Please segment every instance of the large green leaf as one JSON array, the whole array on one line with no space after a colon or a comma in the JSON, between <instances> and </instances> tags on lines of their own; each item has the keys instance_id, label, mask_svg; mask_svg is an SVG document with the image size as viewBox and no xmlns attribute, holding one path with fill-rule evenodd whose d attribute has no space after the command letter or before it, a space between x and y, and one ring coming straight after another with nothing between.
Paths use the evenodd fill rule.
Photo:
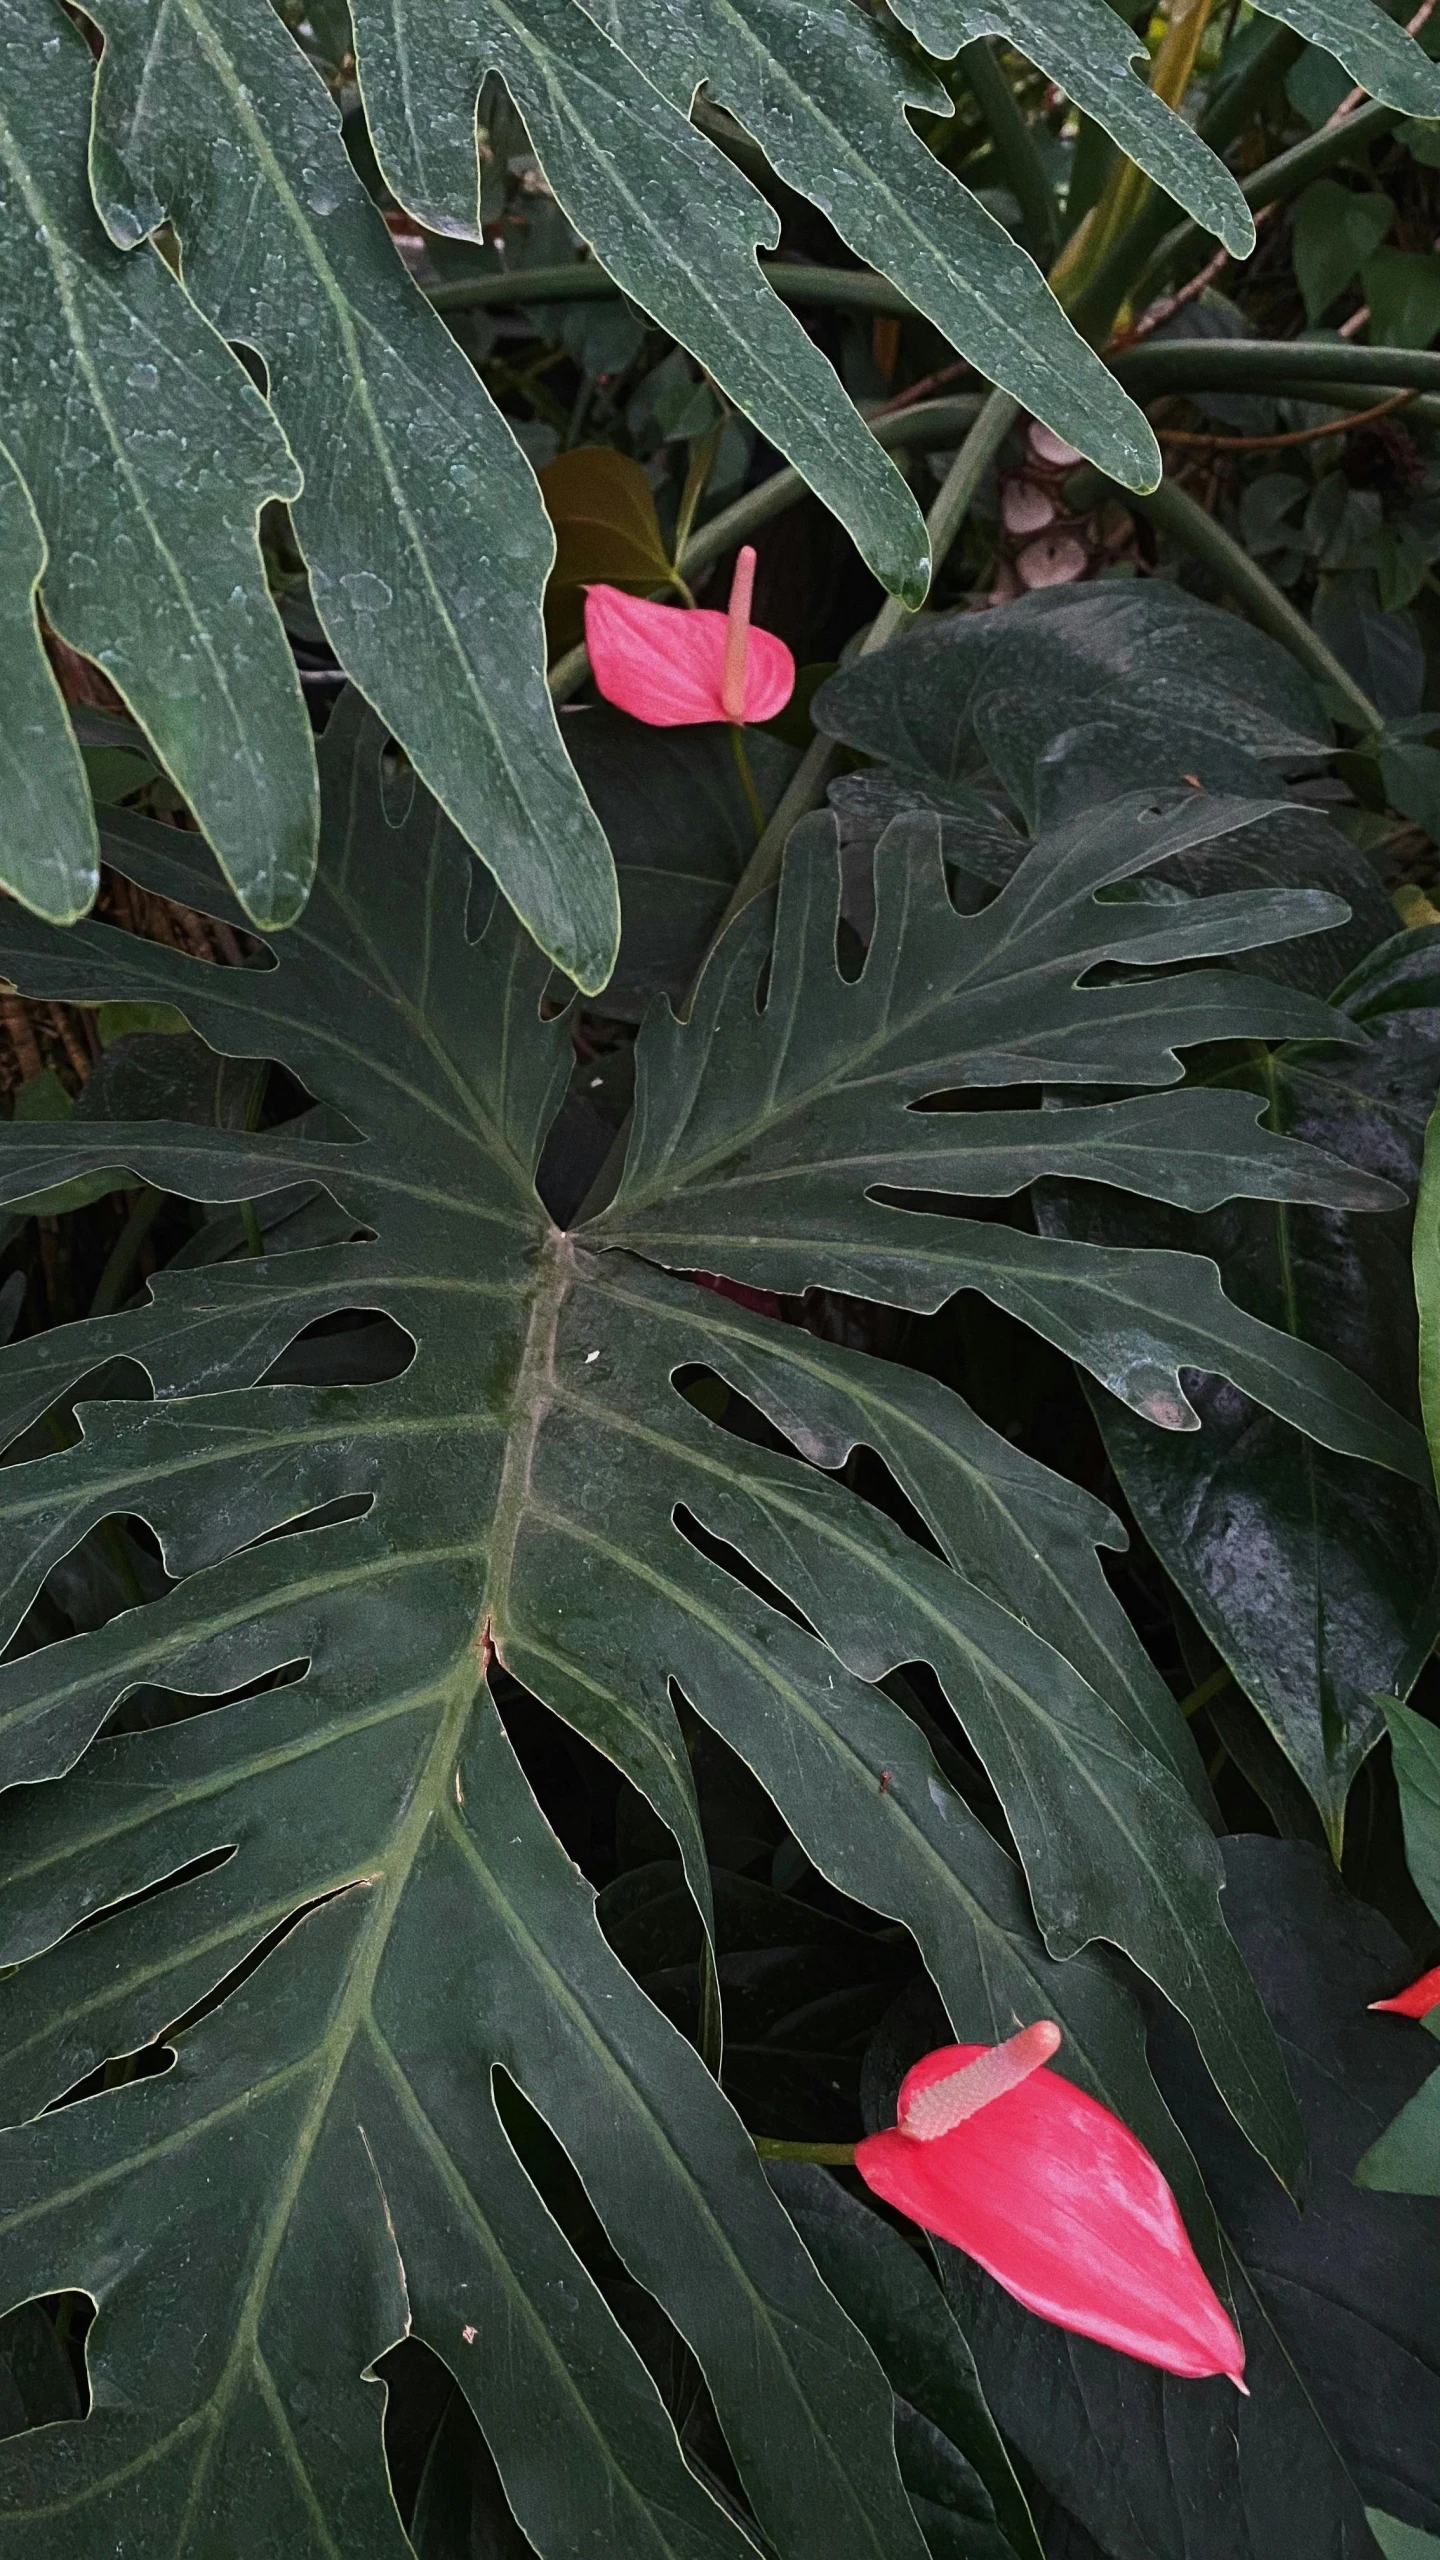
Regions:
<instances>
[{"instance_id":1,"label":"large green leaf","mask_svg":"<svg viewBox=\"0 0 1440 2560\"><path fill-rule=\"evenodd\" d=\"M355 10L356 38L369 119L382 166L397 194L432 228L478 238L480 219L474 107L487 69L502 73L557 197L627 291L685 344L843 518L881 579L913 603L923 595L928 569L923 527L913 500L802 326L771 292L754 263L757 245L774 246L779 226L762 197L689 122L650 82L658 29L647 31L638 66L576 0L529 0L523 16L501 0L473 0L445 9L383 2Z\"/></svg>"},{"instance_id":2,"label":"large green leaf","mask_svg":"<svg viewBox=\"0 0 1440 2560\"><path fill-rule=\"evenodd\" d=\"M1346 1799L1357 1769L1384 1730L1377 1690L1408 1692L1440 1630L1440 1523L1430 1488L1319 1447L1216 1380L1194 1389L1203 1428L1186 1444L1139 1430L1123 1407L1101 1398L1098 1412L1108 1451L1139 1524L1306 1787L1336 1847L1343 1836ZM1283 1046L1259 1067L1231 1071L1267 1099L1270 1123L1394 1182L1397 1208L1389 1217L1349 1219L1326 1210L1232 1202L1199 1223L1089 1192L1052 1204L1045 1220L1060 1232L1112 1243L1197 1244L1214 1253L1234 1293L1253 1313L1339 1354L1402 1410L1414 1408L1415 1329L1409 1265L1408 1197L1418 1180L1424 1129L1440 1075L1440 928L1391 939L1337 996L1337 1007L1370 1034L1364 1052L1300 1044Z\"/></svg>"},{"instance_id":3,"label":"large green leaf","mask_svg":"<svg viewBox=\"0 0 1440 2560\"><path fill-rule=\"evenodd\" d=\"M1323 725L1309 683L1273 642L1196 598L1158 583L1036 595L997 614L957 618L831 678L816 702L828 731L885 760L888 770L836 786L843 840L854 850L874 812L934 809L946 858L982 897L1015 871L1023 841L978 838L970 812L998 778L1032 828L1104 802L1120 784L1169 786L1187 763L1209 789L1245 787L1324 751ZM1221 1053L1220 1084L1250 1089L1269 1122L1393 1183L1390 1217L1343 1217L1336 1206L1232 1196L1202 1218L1160 1179L1044 1191L1038 1209L1045 1232L1104 1246L1206 1249L1250 1312L1344 1357L1401 1410L1413 1410L1413 1340L1404 1200L1418 1179L1420 1140L1440 1066L1436 968L1428 934L1400 935L1372 865L1312 811L1278 806L1253 823L1172 853L1155 877L1184 913L1196 896L1324 882L1351 910L1327 931L1273 947L1255 964L1289 985L1327 988L1353 968L1340 1008L1364 1038L1352 1047L1296 1043L1255 1064ZM1380 1731L1376 1688L1407 1688L1431 1647L1440 1599L1440 1543L1430 1486L1319 1446L1217 1373L1189 1387L1202 1427L1189 1436L1155 1434L1123 1401L1097 1396L1107 1448L1143 1530L1282 1744L1337 1839L1353 1774ZM1178 1107L1198 1115L1198 1094L1188 1089Z\"/></svg>"},{"instance_id":4,"label":"large green leaf","mask_svg":"<svg viewBox=\"0 0 1440 2560\"><path fill-rule=\"evenodd\" d=\"M1348 1447L1410 1467L1414 1436L1345 1370L1236 1311L1192 1257L1090 1254L998 1223L871 1202L870 1182L1007 1193L1063 1150L1098 1175L1210 1198L1225 1181L1358 1207L1377 1186L1199 1094L983 1114L910 1107L967 1085L1173 1082L1177 1041L1341 1027L1306 995L1194 962L1332 919L1325 897L1269 892L1165 904L1100 895L1251 805L1122 803L1037 846L984 917L956 916L932 867L880 865L877 930L858 981L835 968L836 878L829 838L791 850L763 1010L750 928L725 946L685 1030L663 1012L643 1030L633 1164L607 1215L564 1235L541 1212L531 1174L567 1073L567 1029L539 1015L547 969L499 902L472 944L465 848L421 792L398 826L379 804L380 728L347 701L323 741L329 811L317 889L303 918L252 966L222 966L100 926L5 917L3 968L29 993L176 1005L223 1056L279 1058L317 1109L260 1133L141 1118L5 1129L8 1193L116 1166L203 1201L262 1200L319 1182L342 1204L342 1240L172 1269L135 1308L12 1345L0 1361L11 1657L0 1671L0 1775L11 1782L0 1944L7 2099L0 2233L11 2299L71 2283L95 2294L93 2416L10 2447L0 2539L92 2560L125 2529L200 2558L222 2529L297 2551L402 2549L362 2373L404 2329L427 2340L473 2403L517 2517L542 2553L735 2550L735 2532L686 2470L643 2368L521 2169L492 2103L492 2073L514 2080L569 2153L619 2258L692 2347L758 2523L785 2560L920 2557L891 2445L889 2387L813 2273L716 2084L595 1929L592 1900L520 1777L484 1679L492 1658L621 1766L674 1833L703 1913L710 1896L676 1694L750 1766L823 1877L908 1928L961 2031L1053 2014L1069 2071L1129 2117L1189 2195L1194 2176L1145 2069L1142 2018L1103 1939L1129 1952L1186 2015L1235 2118L1292 2182L1301 2150L1279 2055L1220 1915L1221 1870L1187 1733L1097 1572L1107 1515L996 1439L943 1387L775 1323L655 1266L671 1259L787 1287L880 1272L902 1298L1007 1290L1175 1420L1180 1365L1226 1364ZM39 1583L99 1522L148 1522L170 1578L167 1593L56 1644L25 1613ZM875 1683L927 1662L1001 1798L1024 1878L952 1782L953 1756ZM117 810L101 820L107 857L162 895L211 900L197 841ZM104 2060L172 2037L176 2067L56 2116L35 2114ZM350 1310L390 1320L414 1359L346 1371L343 1335L297 1336ZM879 1451L930 1543L826 1472L858 1445ZM769 1437L738 1437L681 1391L701 1371L767 1416ZM41 1458L18 1435L79 1397L80 1440ZM97 1373L123 1355L155 1394L116 1393ZM728 1161L745 1215L722 1216Z\"/></svg>"},{"instance_id":5,"label":"large green leaf","mask_svg":"<svg viewBox=\"0 0 1440 2560\"><path fill-rule=\"evenodd\" d=\"M56 922L70 922L88 909L98 884L98 847L86 770L66 717L63 700L41 643L34 601L46 558L44 536L23 483L0 447L0 665L3 669L7 714L0 742L0 784L6 813L0 871L5 887L32 909Z\"/></svg>"},{"instance_id":6,"label":"large green leaf","mask_svg":"<svg viewBox=\"0 0 1440 2560\"><path fill-rule=\"evenodd\" d=\"M501 0L438 7L435 0L366 0L355 14L367 105L382 164L398 194L432 225L476 236L479 220L472 106L487 68L503 73L555 191L623 287L693 351L847 519L873 560L876 540L836 472L833 376L754 275L750 244L775 240L753 202L733 274L716 267L710 206L744 205L733 171L687 127L682 192L675 202L660 192L657 146L670 130L654 89L685 115L700 83L754 134L778 173L818 204L861 257L893 278L961 351L1123 480L1151 486L1160 466L1149 426L1065 318L1032 262L912 132L906 109L952 110L948 93L898 34L843 0L698 0L687 10L645 11L628 0L606 0L586 16L569 0L548 0L519 17ZM1161 128L1178 129L1206 179L1205 201L1236 199L1239 241L1248 246L1248 216L1232 180L1185 129L1156 107ZM642 118L654 134L643 192L629 181ZM610 48L595 36L593 18L616 40Z\"/></svg>"},{"instance_id":7,"label":"large green leaf","mask_svg":"<svg viewBox=\"0 0 1440 2560\"><path fill-rule=\"evenodd\" d=\"M1376 0L1266 0L1265 14L1331 53L1370 94L1413 115L1432 118L1440 113L1440 71Z\"/></svg>"},{"instance_id":8,"label":"large green leaf","mask_svg":"<svg viewBox=\"0 0 1440 2560\"><path fill-rule=\"evenodd\" d=\"M0 8L0 288L7 319L0 345L0 440L28 493L44 539L43 602L54 627L99 665L125 698L190 804L250 914L270 925L287 922L304 902L315 860L316 787L308 721L288 648L267 592L256 527L265 500L296 495L300 478L273 418L242 371L153 250L127 260L105 239L85 177L93 64L82 38L50 0L4 0ZM75 791L74 748L63 735L37 669L22 655L11 678L30 695L22 716L43 724L26 748L25 816L9 803L0 878L58 920L82 911L94 889L94 835ZM7 662L32 648L35 528L4 475Z\"/></svg>"},{"instance_id":9,"label":"large green leaf","mask_svg":"<svg viewBox=\"0 0 1440 2560\"><path fill-rule=\"evenodd\" d=\"M980 36L999 36L1046 71L1085 113L1199 221L1220 234L1234 255L1245 256L1253 245L1253 223L1238 183L1181 117L1175 116L1134 72L1147 56L1123 13L1104 0L907 0L898 13L931 52L944 56Z\"/></svg>"},{"instance_id":10,"label":"large green leaf","mask_svg":"<svg viewBox=\"0 0 1440 2560\"><path fill-rule=\"evenodd\" d=\"M598 1232L654 1259L787 1290L821 1284L900 1304L933 1309L964 1286L983 1290L1060 1344L1135 1408L1169 1429L1197 1427L1178 1370L1194 1366L1229 1376L1304 1428L1419 1480L1425 1466L1417 1435L1327 1357L1254 1323L1225 1300L1213 1264L1185 1255L1112 1253L877 1197L880 1192L1003 1197L1060 1170L1194 1205L1272 1191L1256 1104L1212 1123L1209 1098L1152 1095L1058 1112L923 1112L914 1106L1010 1084L1165 1086L1180 1080L1177 1045L1256 1036L1260 1024L1344 1038L1339 1018L1307 996L1226 971L1163 969L1333 923L1337 908L1323 892L1247 893L1175 902L1105 894L1173 856L1249 823L1256 805L1207 795L1166 809L1139 794L1043 838L980 914L958 915L945 894L937 820L907 822L879 845L876 929L862 976L849 982L836 966L834 822L820 817L792 841L777 952L762 1009L755 1000L766 928L743 919L708 970L689 1023L654 1018L638 1065L636 1126L622 1188ZM1390 1189L1312 1158L1316 1200L1355 1208L1392 1206ZM1118 963L1124 994L1082 983ZM914 828L929 825L929 860L919 858Z\"/></svg>"},{"instance_id":11,"label":"large green leaf","mask_svg":"<svg viewBox=\"0 0 1440 2560\"><path fill-rule=\"evenodd\" d=\"M319 618L343 664L387 720L435 795L485 861L540 946L587 989L602 986L614 962L619 910L609 850L566 761L544 684L540 602L554 542L530 472L473 369L409 278L343 146L335 105L266 0L178 0L175 6L96 3L106 43L98 84L91 174L110 236L127 248L167 221L182 242L186 284L217 327L264 358L270 399L305 476L292 513Z\"/></svg>"},{"instance_id":12,"label":"large green leaf","mask_svg":"<svg viewBox=\"0 0 1440 2560\"><path fill-rule=\"evenodd\" d=\"M1265 792L1283 769L1324 753L1329 735L1309 679L1278 643L1167 581L1085 583L1033 594L996 612L943 617L917 629L898 647L861 658L829 679L816 695L813 714L820 729L890 768L901 782L944 801L993 767L1033 831L1130 788L1179 787L1192 775L1209 792Z\"/></svg>"},{"instance_id":13,"label":"large green leaf","mask_svg":"<svg viewBox=\"0 0 1440 2560\"><path fill-rule=\"evenodd\" d=\"M1040 66L1174 198L1243 255L1250 244L1247 230L1220 168L1181 119L1170 115L1130 69L1144 55L1122 11L1101 0L907 0L898 13L933 53L943 55L979 35L998 35ZM1392 24L1381 0L1266 0L1265 15L1293 28L1338 57L1370 93L1414 115L1440 114L1440 73L1409 36Z\"/></svg>"}]
</instances>

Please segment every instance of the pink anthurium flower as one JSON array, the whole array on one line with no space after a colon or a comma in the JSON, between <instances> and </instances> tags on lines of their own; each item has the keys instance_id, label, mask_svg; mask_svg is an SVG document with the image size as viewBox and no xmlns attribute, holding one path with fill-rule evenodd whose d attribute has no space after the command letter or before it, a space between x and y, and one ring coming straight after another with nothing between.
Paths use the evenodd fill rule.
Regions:
<instances>
[{"instance_id":1,"label":"pink anthurium flower","mask_svg":"<svg viewBox=\"0 0 1440 2560\"><path fill-rule=\"evenodd\" d=\"M769 720L786 706L795 685L793 654L776 635L753 627L750 620L756 554L749 544L738 553L727 613L672 606L637 597L605 584L588 588L585 607L586 642L597 687L605 698L635 718L659 726L728 722L738 725Z\"/></svg>"},{"instance_id":2,"label":"pink anthurium flower","mask_svg":"<svg viewBox=\"0 0 1440 2560\"><path fill-rule=\"evenodd\" d=\"M1414 2019L1423 2018L1440 2004L1440 1965L1428 1971L1407 1987L1392 1997L1369 2004L1372 2010L1396 2013Z\"/></svg>"},{"instance_id":3,"label":"pink anthurium flower","mask_svg":"<svg viewBox=\"0 0 1440 2560\"><path fill-rule=\"evenodd\" d=\"M1172 2192L1149 2153L1110 2110L1045 2066L1062 2041L1054 2022L1041 2021L999 2046L957 2045L931 2052L908 2073L899 2092L898 2124L858 2144L854 2164L874 2193L979 2262L1015 2298L1045 2318L1183 2377L1228 2375L1243 2392L1244 2344L1195 2256Z\"/></svg>"}]
</instances>

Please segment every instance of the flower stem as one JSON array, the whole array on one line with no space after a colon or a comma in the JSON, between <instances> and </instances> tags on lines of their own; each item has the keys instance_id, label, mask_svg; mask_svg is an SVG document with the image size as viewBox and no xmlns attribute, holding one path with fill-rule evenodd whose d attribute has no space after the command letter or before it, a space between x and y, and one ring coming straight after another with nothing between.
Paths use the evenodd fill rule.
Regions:
<instances>
[{"instance_id":1,"label":"flower stem","mask_svg":"<svg viewBox=\"0 0 1440 2560\"><path fill-rule=\"evenodd\" d=\"M794 2142L755 2137L754 2148L761 2159L778 2159L798 2161L827 2166L854 2166L855 2150L854 2145Z\"/></svg>"},{"instance_id":2,"label":"flower stem","mask_svg":"<svg viewBox=\"0 0 1440 2560\"><path fill-rule=\"evenodd\" d=\"M785 843L793 826L822 800L840 750L833 740L816 735L764 829L711 941L711 951L742 908L772 887L779 874ZM933 565L938 569L959 532L983 479L1020 411L1017 403L1004 391L992 390L965 438L927 518ZM886 646L917 618L893 596L885 601L859 652L864 656Z\"/></svg>"},{"instance_id":3,"label":"flower stem","mask_svg":"<svg viewBox=\"0 0 1440 2560\"><path fill-rule=\"evenodd\" d=\"M765 812L745 747L743 723L731 721L730 732L736 763L755 827L757 843L765 828Z\"/></svg>"}]
</instances>

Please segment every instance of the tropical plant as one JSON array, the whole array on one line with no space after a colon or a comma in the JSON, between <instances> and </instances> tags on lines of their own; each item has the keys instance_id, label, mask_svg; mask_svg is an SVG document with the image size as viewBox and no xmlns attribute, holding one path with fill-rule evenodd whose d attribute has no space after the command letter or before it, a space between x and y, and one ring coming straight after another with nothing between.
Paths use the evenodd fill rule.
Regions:
<instances>
[{"instance_id":1,"label":"tropical plant","mask_svg":"<svg viewBox=\"0 0 1440 2560\"><path fill-rule=\"evenodd\" d=\"M1368 0L936 5L432 8L426 0L0 0L0 664L0 1093L0 2556L739 2560L1424 2560L1440 2546L1436 2123L1436 1140L1440 1045L1438 16Z\"/></svg>"},{"instance_id":2,"label":"tropical plant","mask_svg":"<svg viewBox=\"0 0 1440 2560\"><path fill-rule=\"evenodd\" d=\"M287 500L323 634L544 948L591 991L611 974L618 926L613 868L546 708L539 604L552 544L531 478L470 364L407 275L303 45L264 0L187 0L183 9L95 0L100 62L53 0L5 0L1 202L10 324L0 393L6 665L20 701L31 816L5 879L41 913L69 920L94 896L96 850L74 751L43 657L32 605L107 672L194 810L249 915L274 926L300 911L314 866L315 792L306 721L254 534L262 503ZM438 237L482 239L474 114L487 74L502 80L554 196L615 281L679 343L837 511L882 582L913 607L925 593L930 554L916 504L822 356L758 272L754 252L777 236L766 201L689 113L698 88L754 137L776 177L822 207L841 237L989 377L1126 484L1144 489L1159 473L1152 430L1003 225L921 142L908 117L954 115L942 68L973 86L1014 169L1038 254L1055 248L1055 208L990 44L997 36L1035 62L1128 158L1056 275L1072 303L1113 248L1141 176L1241 256L1255 235L1239 180L1174 110L1210 13L1206 0L1176 10L1151 86L1134 74L1143 49L1107 0L918 7L893 24L836 0L795 22L774 7L645 18L553 0L525 15L380 0L355 7L349 68L392 200ZM1377 99L1419 117L1440 114L1440 76L1374 0L1275 0L1277 27L1332 49ZM258 359L263 399L232 349Z\"/></svg>"},{"instance_id":3,"label":"tropical plant","mask_svg":"<svg viewBox=\"0 0 1440 2560\"><path fill-rule=\"evenodd\" d=\"M706 2065L636 1988L534 1800L497 1707L507 1674L612 1760L672 1834L700 1912L712 1895L685 1734L697 1716L753 1770L819 1874L909 1928L960 2032L990 2036L1037 2010L1062 2024L1065 2069L1128 2120L1202 2215L1190 2163L1148 2075L1128 1959L1188 2020L1235 2120L1284 2180L1299 2179L1304 2147L1274 2036L1223 1924L1207 1786L1188 1731L1098 1570L1104 1508L1013 1451L950 1391L671 1276L719 1269L753 1289L839 1288L920 1309L977 1289L1054 1340L1151 1425L1189 1421L1181 1369L1218 1374L1321 1444L1414 1478L1426 1465L1418 1435L1328 1354L1243 1312L1202 1257L1053 1240L983 1212L1043 1176L1094 1181L1208 1211L1219 1196L1383 1209L1387 1185L1262 1126L1250 1093L1176 1086L1177 1048L1358 1034L1310 993L1208 962L1339 921L1339 902L1315 888L1148 895L1157 867L1246 830L1254 800L1132 793L1041 835L994 901L967 917L946 896L938 820L882 838L864 968L838 971L836 822L817 819L792 842L773 936L753 905L719 945L685 1023L661 1011L640 1034L635 1120L620 1186L578 1229L551 1226L531 1183L569 1066L566 1022L540 1010L548 971L498 899L474 942L464 847L421 791L398 824L381 799L383 730L343 702L325 734L326 842L305 916L237 967L87 924L63 933L13 912L3 965L29 995L177 1009L220 1055L275 1060L303 1106L264 1131L151 1118L13 1123L4 1181L12 1199L118 1171L186 1198L271 1204L318 1182L337 1205L302 1247L176 1269L139 1306L20 1341L6 1354L7 1548L20 1648L2 1676L12 1831L7 1867L8 2034L5 2241L12 2291L76 2284L96 2299L90 2418L13 2442L4 2529L80 2553L163 2530L401 2549L375 2408L356 2378L399 2333L424 2338L472 2399L519 2523L542 2550L608 2535L733 2547L737 2532L688 2475L641 2363L519 2164L515 2090L563 2143L616 2252L693 2353L747 2512L779 2551L912 2548L879 2375L815 2277ZM158 1540L160 1586L57 1645L27 1609L76 1542L136 1517ZM200 842L119 811L103 821L106 856L148 892L223 915ZM198 2008L173 2067L107 2104L35 2114L114 2055L152 2049ZM193 2346L156 2364L155 2298L181 2283ZM857 1446L874 1450L900 1503L867 1501L834 1474ZM880 1685L914 1664L939 1686L929 1714ZM1026 1882L975 1811L977 1783L1001 1812ZM956 1107L1010 1087L1007 1109Z\"/></svg>"}]
</instances>

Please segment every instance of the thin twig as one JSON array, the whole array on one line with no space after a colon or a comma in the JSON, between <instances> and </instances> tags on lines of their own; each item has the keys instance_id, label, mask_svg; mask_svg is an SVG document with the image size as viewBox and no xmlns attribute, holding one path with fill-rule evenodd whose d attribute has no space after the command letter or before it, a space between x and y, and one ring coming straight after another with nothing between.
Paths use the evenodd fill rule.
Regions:
<instances>
[{"instance_id":1,"label":"thin twig","mask_svg":"<svg viewBox=\"0 0 1440 2560\"><path fill-rule=\"evenodd\" d=\"M1356 86L1345 96L1321 129L1328 131L1347 119L1359 105L1365 102L1369 94L1362 86ZM1404 32L1411 37L1417 36L1432 15L1438 0L1425 0L1407 22Z\"/></svg>"},{"instance_id":2,"label":"thin twig","mask_svg":"<svg viewBox=\"0 0 1440 2560\"><path fill-rule=\"evenodd\" d=\"M1231 253L1221 246L1185 285L1153 306L1142 319L1112 339L1107 353L1133 346L1149 336L1183 308L1198 299L1216 281L1231 261ZM1347 95L1317 131L1330 134L1348 121L1358 108L1367 102L1368 93L1357 85ZM1438 0L1425 0L1406 25L1405 33L1416 37L1432 15ZM1255 218L1256 232L1276 215L1283 199L1278 199L1257 209Z\"/></svg>"},{"instance_id":3,"label":"thin twig","mask_svg":"<svg viewBox=\"0 0 1440 2560\"><path fill-rule=\"evenodd\" d=\"M867 421L873 425L877 420L894 415L928 398L937 391L967 375L978 380L983 379L968 359L960 358L932 372L866 412Z\"/></svg>"},{"instance_id":4,"label":"thin twig","mask_svg":"<svg viewBox=\"0 0 1440 2560\"><path fill-rule=\"evenodd\" d=\"M1302 445L1338 434L1343 435L1406 406L1420 396L1416 390L1405 390L1361 411L1325 423L1291 431L1260 436L1221 435L1181 430L1156 429L1159 442L1214 450L1250 451Z\"/></svg>"}]
</instances>

